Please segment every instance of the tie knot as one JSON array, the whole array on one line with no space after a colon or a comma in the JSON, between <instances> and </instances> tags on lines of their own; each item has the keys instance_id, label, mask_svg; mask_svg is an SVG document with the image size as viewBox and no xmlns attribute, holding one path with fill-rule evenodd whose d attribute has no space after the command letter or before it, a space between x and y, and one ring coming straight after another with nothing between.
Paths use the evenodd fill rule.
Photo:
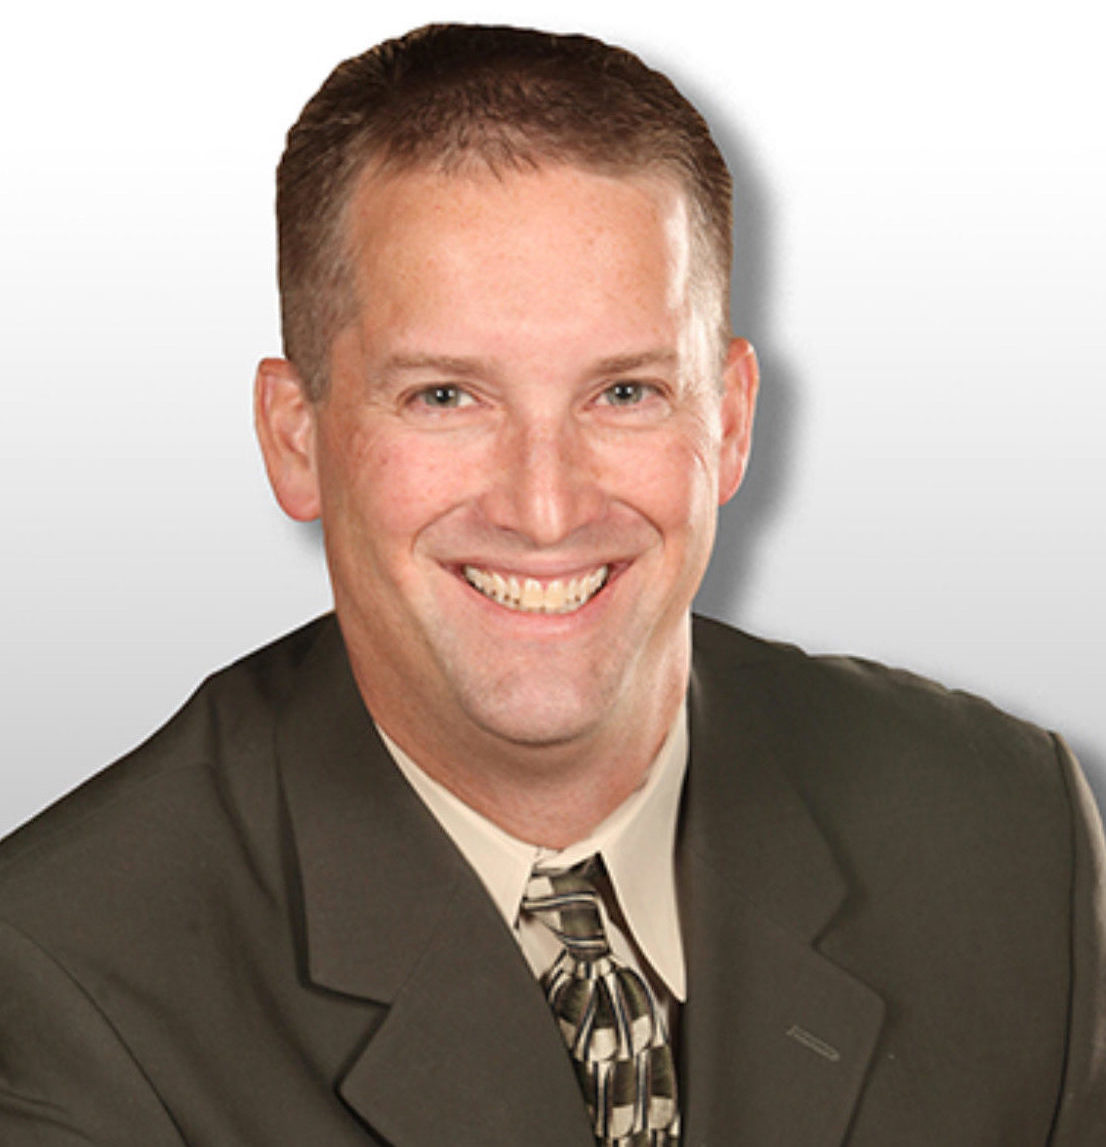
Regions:
<instances>
[{"instance_id":1,"label":"tie knot","mask_svg":"<svg viewBox=\"0 0 1106 1147\"><path fill-rule=\"evenodd\" d=\"M581 960L593 961L609 954L610 948L602 922L598 893L593 878L598 862L595 856L569 869L551 872L533 871L524 895L521 907L549 928L572 955Z\"/></svg>"}]
</instances>

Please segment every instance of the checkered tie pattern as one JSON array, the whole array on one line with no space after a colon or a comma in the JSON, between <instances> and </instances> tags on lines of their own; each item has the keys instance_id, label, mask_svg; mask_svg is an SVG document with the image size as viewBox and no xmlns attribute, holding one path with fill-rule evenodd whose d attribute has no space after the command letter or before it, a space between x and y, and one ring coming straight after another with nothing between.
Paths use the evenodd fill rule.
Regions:
<instances>
[{"instance_id":1,"label":"checkered tie pattern","mask_svg":"<svg viewBox=\"0 0 1106 1147\"><path fill-rule=\"evenodd\" d=\"M679 1147L679 1123L674 1062L659 1006L648 985L639 974L613 956L604 930L595 880L600 862L593 856L578 866L558 872L533 871L521 908L547 926L563 944L562 950L541 981L573 1060L598 1143L604 1147Z\"/></svg>"}]
</instances>

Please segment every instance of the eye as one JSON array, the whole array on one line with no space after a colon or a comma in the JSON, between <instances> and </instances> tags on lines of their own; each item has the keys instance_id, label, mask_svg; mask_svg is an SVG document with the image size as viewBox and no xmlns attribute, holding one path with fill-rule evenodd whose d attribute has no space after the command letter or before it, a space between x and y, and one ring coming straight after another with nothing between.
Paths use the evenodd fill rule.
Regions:
<instances>
[{"instance_id":1,"label":"eye","mask_svg":"<svg viewBox=\"0 0 1106 1147\"><path fill-rule=\"evenodd\" d=\"M645 383L630 381L620 381L608 387L602 392L601 401L610 406L619 407L630 407L638 405L656 394L656 387Z\"/></svg>"},{"instance_id":2,"label":"eye","mask_svg":"<svg viewBox=\"0 0 1106 1147\"><path fill-rule=\"evenodd\" d=\"M469 405L474 401L471 395L460 387L449 384L440 384L421 389L414 397L414 402L430 410L445 410L454 409Z\"/></svg>"}]
</instances>

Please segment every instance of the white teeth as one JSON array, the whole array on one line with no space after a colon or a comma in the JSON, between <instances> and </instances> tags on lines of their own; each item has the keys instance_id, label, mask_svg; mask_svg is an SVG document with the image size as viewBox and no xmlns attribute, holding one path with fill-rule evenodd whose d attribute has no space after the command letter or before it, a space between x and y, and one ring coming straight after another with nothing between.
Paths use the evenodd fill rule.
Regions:
<instances>
[{"instance_id":1,"label":"white teeth","mask_svg":"<svg viewBox=\"0 0 1106 1147\"><path fill-rule=\"evenodd\" d=\"M528 578L524 580L521 604L523 610L532 612L544 610L544 591L540 583L536 579Z\"/></svg>"},{"instance_id":2,"label":"white teeth","mask_svg":"<svg viewBox=\"0 0 1106 1147\"><path fill-rule=\"evenodd\" d=\"M466 579L471 585L492 600L512 610L533 613L566 613L575 611L591 599L606 582L610 567L603 565L588 575L567 580L556 579L546 584L534 578L524 578L521 582L515 575L506 576L472 566L465 566L463 571Z\"/></svg>"},{"instance_id":3,"label":"white teeth","mask_svg":"<svg viewBox=\"0 0 1106 1147\"><path fill-rule=\"evenodd\" d=\"M544 607L551 612L558 612L564 608L566 601L566 595L564 587L560 580L553 580L546 588L544 594Z\"/></svg>"}]
</instances>

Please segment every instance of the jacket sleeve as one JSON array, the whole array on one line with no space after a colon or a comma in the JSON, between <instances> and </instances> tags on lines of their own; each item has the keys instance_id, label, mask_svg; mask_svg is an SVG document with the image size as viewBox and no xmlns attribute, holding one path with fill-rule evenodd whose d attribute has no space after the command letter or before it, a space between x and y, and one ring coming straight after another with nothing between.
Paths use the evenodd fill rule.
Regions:
<instances>
[{"instance_id":1,"label":"jacket sleeve","mask_svg":"<svg viewBox=\"0 0 1106 1147\"><path fill-rule=\"evenodd\" d=\"M1073 814L1073 853L1071 949L1072 971L1067 1055L1062 1092L1050 1142L1051 1147L1090 1147L1106 1143L1106 855L1102 826L1092 793L1067 746L1057 738L1059 760L1068 788Z\"/></svg>"},{"instance_id":2,"label":"jacket sleeve","mask_svg":"<svg viewBox=\"0 0 1106 1147\"><path fill-rule=\"evenodd\" d=\"M0 922L0 1143L8 1147L180 1147L184 1141L140 1068L113 1029L79 985L48 954L14 928Z\"/></svg>"}]
</instances>

